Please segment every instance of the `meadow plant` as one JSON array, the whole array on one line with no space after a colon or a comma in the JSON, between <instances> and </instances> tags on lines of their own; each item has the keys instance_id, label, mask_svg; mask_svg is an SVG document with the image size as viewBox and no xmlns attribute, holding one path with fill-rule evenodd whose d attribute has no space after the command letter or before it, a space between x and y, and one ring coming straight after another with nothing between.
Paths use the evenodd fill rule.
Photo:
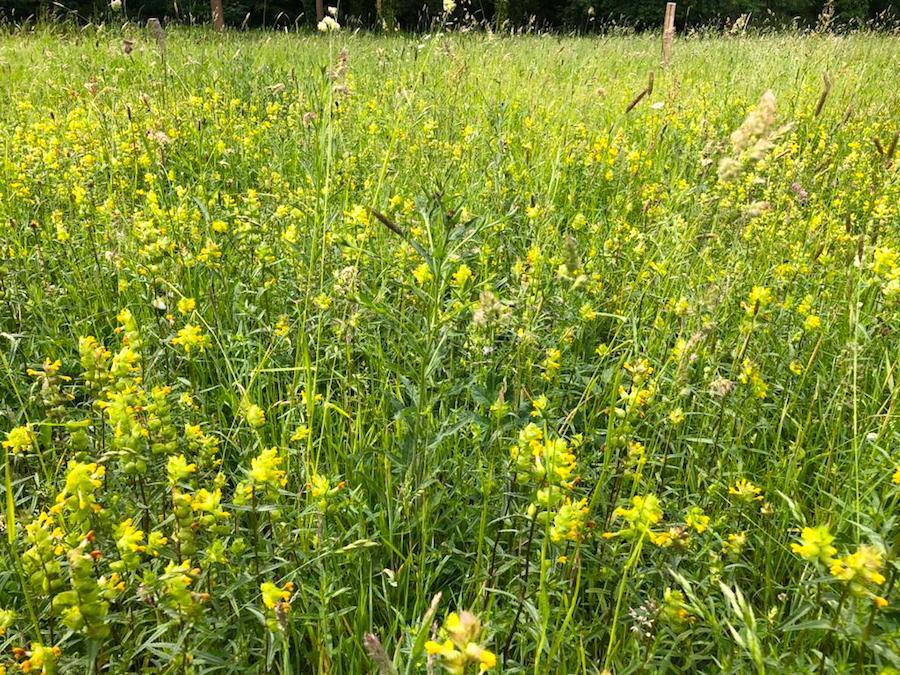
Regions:
<instances>
[{"instance_id":1,"label":"meadow plant","mask_svg":"<svg viewBox=\"0 0 900 675\"><path fill-rule=\"evenodd\" d=\"M223 33L171 28L160 37L134 25L7 29L0 36L0 436L3 464L0 576L0 673L363 673L898 672L898 502L900 498L900 214L897 37L872 34L697 35L680 38L664 71L653 36L564 37L451 31L466 6L445 1L442 28L426 36L368 35L342 29L335 10L311 33Z\"/></svg>"}]
</instances>

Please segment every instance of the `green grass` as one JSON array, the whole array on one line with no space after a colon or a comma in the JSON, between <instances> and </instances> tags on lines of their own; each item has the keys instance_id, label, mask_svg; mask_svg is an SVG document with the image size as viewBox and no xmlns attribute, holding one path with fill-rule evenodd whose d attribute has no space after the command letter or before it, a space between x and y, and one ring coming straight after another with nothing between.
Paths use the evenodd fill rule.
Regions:
<instances>
[{"instance_id":1,"label":"green grass","mask_svg":"<svg viewBox=\"0 0 900 675\"><path fill-rule=\"evenodd\" d=\"M402 36L168 32L164 56L143 30L88 28L0 35L0 396L5 466L4 548L0 568L0 665L40 672L41 645L60 648L43 669L68 673L425 672L426 645L450 611L470 610L482 622L469 641L495 653L501 672L891 672L900 667L896 586L900 265L897 37L873 34L686 38L676 42L672 67L661 69L658 37ZM739 153L729 138L770 89L778 112L760 122L730 181L720 178L722 161ZM367 633L376 635L393 667L366 655ZM624 113L654 71L653 92ZM821 100L824 71L834 84Z\"/></svg>"}]
</instances>

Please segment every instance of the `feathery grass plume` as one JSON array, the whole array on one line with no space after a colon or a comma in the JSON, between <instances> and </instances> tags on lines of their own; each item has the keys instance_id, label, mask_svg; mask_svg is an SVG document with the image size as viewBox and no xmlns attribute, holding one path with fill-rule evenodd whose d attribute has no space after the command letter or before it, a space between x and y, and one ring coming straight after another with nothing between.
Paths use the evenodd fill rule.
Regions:
<instances>
[{"instance_id":1,"label":"feathery grass plume","mask_svg":"<svg viewBox=\"0 0 900 675\"><path fill-rule=\"evenodd\" d=\"M654 85L654 74L651 70L648 77L648 85L638 93L625 109L625 113L628 114L633 109L646 97L652 94Z\"/></svg>"},{"instance_id":2,"label":"feathery grass plume","mask_svg":"<svg viewBox=\"0 0 900 675\"><path fill-rule=\"evenodd\" d=\"M366 633L363 638L363 642L366 652L375 664L378 669L379 675L396 675L397 671L387 654L379 638L374 633Z\"/></svg>"},{"instance_id":3,"label":"feathery grass plume","mask_svg":"<svg viewBox=\"0 0 900 675\"><path fill-rule=\"evenodd\" d=\"M744 121L730 136L731 153L720 160L718 170L719 179L723 182L731 182L737 179L745 168L761 161L769 152L779 138L793 127L791 123L776 128L776 101L774 93L770 90L766 90L755 108L748 113Z\"/></svg>"},{"instance_id":4,"label":"feathery grass plume","mask_svg":"<svg viewBox=\"0 0 900 675\"><path fill-rule=\"evenodd\" d=\"M827 100L827 99L832 87L832 83L829 75L827 71L823 71L823 88L814 111L814 117L818 117L821 113Z\"/></svg>"}]
</instances>

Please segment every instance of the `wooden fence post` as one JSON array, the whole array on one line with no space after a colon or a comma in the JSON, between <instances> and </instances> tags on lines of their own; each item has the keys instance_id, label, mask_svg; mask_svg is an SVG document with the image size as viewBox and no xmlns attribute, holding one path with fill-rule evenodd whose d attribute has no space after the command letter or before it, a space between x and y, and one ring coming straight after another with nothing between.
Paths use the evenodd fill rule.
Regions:
<instances>
[{"instance_id":1,"label":"wooden fence post","mask_svg":"<svg viewBox=\"0 0 900 675\"><path fill-rule=\"evenodd\" d=\"M166 44L165 41L165 32L160 21L156 18L149 18L147 22L148 29L153 36L157 44L157 46L162 58L165 59Z\"/></svg>"},{"instance_id":2,"label":"wooden fence post","mask_svg":"<svg viewBox=\"0 0 900 675\"><path fill-rule=\"evenodd\" d=\"M663 58L664 65L667 67L670 63L672 42L675 34L675 16L676 2L667 2L666 7L663 31L663 40L662 44Z\"/></svg>"},{"instance_id":3,"label":"wooden fence post","mask_svg":"<svg viewBox=\"0 0 900 675\"><path fill-rule=\"evenodd\" d=\"M211 7L213 24L215 31L220 31L224 30L224 16L222 0L211 0Z\"/></svg>"},{"instance_id":4,"label":"wooden fence post","mask_svg":"<svg viewBox=\"0 0 900 675\"><path fill-rule=\"evenodd\" d=\"M167 98L168 83L168 71L166 57L166 43L165 32L160 21L156 18L149 18L147 22L147 26L151 34L155 38L160 55L161 63L163 74L163 101L165 102Z\"/></svg>"}]
</instances>

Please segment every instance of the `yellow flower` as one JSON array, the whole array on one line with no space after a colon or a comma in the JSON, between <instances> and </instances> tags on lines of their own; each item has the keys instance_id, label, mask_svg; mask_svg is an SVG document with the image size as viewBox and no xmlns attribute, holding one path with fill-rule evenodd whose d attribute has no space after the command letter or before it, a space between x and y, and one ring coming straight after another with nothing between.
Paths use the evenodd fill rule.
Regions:
<instances>
[{"instance_id":1,"label":"yellow flower","mask_svg":"<svg viewBox=\"0 0 900 675\"><path fill-rule=\"evenodd\" d=\"M429 281L433 279L433 276L427 263L422 263L413 271L413 275L419 285L425 285Z\"/></svg>"},{"instance_id":2,"label":"yellow flower","mask_svg":"<svg viewBox=\"0 0 900 675\"><path fill-rule=\"evenodd\" d=\"M57 662L61 652L60 648L56 646L50 648L36 642L32 642L28 654L29 658L21 663L20 666L23 672L27 673L35 671L47 675L58 672Z\"/></svg>"},{"instance_id":3,"label":"yellow flower","mask_svg":"<svg viewBox=\"0 0 900 675\"><path fill-rule=\"evenodd\" d=\"M738 376L738 381L743 384L750 384L756 397L760 399L766 398L768 387L761 375L759 367L755 363L749 359L744 359L741 372Z\"/></svg>"},{"instance_id":4,"label":"yellow flower","mask_svg":"<svg viewBox=\"0 0 900 675\"><path fill-rule=\"evenodd\" d=\"M629 526L617 532L608 532L603 535L607 539L617 536L622 536L626 538L630 538L650 532L650 527L660 521L662 517L662 511L659 499L653 493L645 496L636 495L631 499L632 507L617 507L613 513L613 518L623 518Z\"/></svg>"},{"instance_id":5,"label":"yellow flower","mask_svg":"<svg viewBox=\"0 0 900 675\"><path fill-rule=\"evenodd\" d=\"M429 656L437 658L447 672L457 674L465 673L469 664L477 665L480 673L496 667L497 660L495 654L481 646L478 641L481 631L480 620L470 612L452 613L448 615L440 632L442 641L429 640L424 647Z\"/></svg>"},{"instance_id":6,"label":"yellow flower","mask_svg":"<svg viewBox=\"0 0 900 675\"><path fill-rule=\"evenodd\" d=\"M549 403L548 399L544 394L533 399L532 404L533 408L531 412L531 416L536 418L541 416L547 407Z\"/></svg>"},{"instance_id":7,"label":"yellow flower","mask_svg":"<svg viewBox=\"0 0 900 675\"><path fill-rule=\"evenodd\" d=\"M742 304L747 314L752 316L770 304L773 299L771 289L767 287L757 286L753 286L746 302Z\"/></svg>"},{"instance_id":8,"label":"yellow flower","mask_svg":"<svg viewBox=\"0 0 900 675\"><path fill-rule=\"evenodd\" d=\"M763 499L761 495L761 489L745 479L741 478L728 490L729 494L735 496L741 501L747 502L760 501Z\"/></svg>"},{"instance_id":9,"label":"yellow flower","mask_svg":"<svg viewBox=\"0 0 900 675\"><path fill-rule=\"evenodd\" d=\"M168 538L159 532L151 532L148 538L147 537L146 552L150 555L155 557L160 554L160 549L168 543Z\"/></svg>"},{"instance_id":10,"label":"yellow flower","mask_svg":"<svg viewBox=\"0 0 900 675\"><path fill-rule=\"evenodd\" d=\"M290 438L291 442L301 442L306 439L310 436L310 431L308 425L304 424L299 424Z\"/></svg>"},{"instance_id":11,"label":"yellow flower","mask_svg":"<svg viewBox=\"0 0 900 675\"><path fill-rule=\"evenodd\" d=\"M582 499L575 503L568 496L555 516L550 532L551 540L555 542L565 540L579 542L582 538L588 514L587 499Z\"/></svg>"},{"instance_id":12,"label":"yellow flower","mask_svg":"<svg viewBox=\"0 0 900 675\"><path fill-rule=\"evenodd\" d=\"M672 308L673 312L676 316L681 317L685 315L690 308L690 304L685 297L681 297L673 304Z\"/></svg>"},{"instance_id":13,"label":"yellow flower","mask_svg":"<svg viewBox=\"0 0 900 675\"><path fill-rule=\"evenodd\" d=\"M821 327L821 319L817 315L811 314L805 318L803 327L805 331L810 332L816 330Z\"/></svg>"},{"instance_id":14,"label":"yellow flower","mask_svg":"<svg viewBox=\"0 0 900 675\"><path fill-rule=\"evenodd\" d=\"M687 513L685 519L685 524L689 527L694 529L698 534L702 534L708 528L710 521L710 517L704 514L700 508L695 506L690 508Z\"/></svg>"},{"instance_id":15,"label":"yellow flower","mask_svg":"<svg viewBox=\"0 0 900 675\"><path fill-rule=\"evenodd\" d=\"M309 405L310 395L305 387L301 392L301 396L300 396L302 405L305 407ZM313 393L311 398L313 405L319 405L323 400L323 396L318 393Z\"/></svg>"},{"instance_id":16,"label":"yellow flower","mask_svg":"<svg viewBox=\"0 0 900 675\"><path fill-rule=\"evenodd\" d=\"M543 376L545 380L551 380L559 371L561 367L561 351L556 348L551 348L546 352L546 356L542 364L545 372L544 372Z\"/></svg>"},{"instance_id":17,"label":"yellow flower","mask_svg":"<svg viewBox=\"0 0 900 675\"><path fill-rule=\"evenodd\" d=\"M180 313L184 315L188 314L192 312L196 309L196 302L194 298L183 297L179 300L177 304L177 308Z\"/></svg>"},{"instance_id":18,"label":"yellow flower","mask_svg":"<svg viewBox=\"0 0 900 675\"><path fill-rule=\"evenodd\" d=\"M195 472L197 468L196 464L187 462L184 454L170 456L167 462L167 474L170 484L174 485L184 480L191 474Z\"/></svg>"},{"instance_id":19,"label":"yellow flower","mask_svg":"<svg viewBox=\"0 0 900 675\"><path fill-rule=\"evenodd\" d=\"M667 587L664 591L663 602L660 608L659 613L660 619L676 627L690 620L691 616L685 606L685 598L682 592Z\"/></svg>"},{"instance_id":20,"label":"yellow flower","mask_svg":"<svg viewBox=\"0 0 900 675\"><path fill-rule=\"evenodd\" d=\"M264 425L266 420L264 412L261 407L251 402L248 397L244 397L241 402L240 407L244 417L248 424L253 428L258 428Z\"/></svg>"},{"instance_id":21,"label":"yellow flower","mask_svg":"<svg viewBox=\"0 0 900 675\"><path fill-rule=\"evenodd\" d=\"M35 435L29 425L13 427L7 434L7 439L1 444L14 455L24 452L32 448L36 441Z\"/></svg>"},{"instance_id":22,"label":"yellow flower","mask_svg":"<svg viewBox=\"0 0 900 675\"><path fill-rule=\"evenodd\" d=\"M349 211L344 213L345 222L350 225L367 226L370 222L368 210L364 206L358 205L354 205Z\"/></svg>"},{"instance_id":23,"label":"yellow flower","mask_svg":"<svg viewBox=\"0 0 900 675\"><path fill-rule=\"evenodd\" d=\"M210 346L211 342L209 336L203 333L203 329L200 326L189 324L179 330L176 336L172 341L172 345L177 345L182 347L189 357L194 350L204 352L206 348Z\"/></svg>"},{"instance_id":24,"label":"yellow flower","mask_svg":"<svg viewBox=\"0 0 900 675\"><path fill-rule=\"evenodd\" d=\"M850 583L863 584L870 583L876 585L884 584L885 578L880 571L883 564L883 555L878 549L865 545L860 545L856 552L832 561L830 568L831 573L836 579Z\"/></svg>"},{"instance_id":25,"label":"yellow flower","mask_svg":"<svg viewBox=\"0 0 900 675\"><path fill-rule=\"evenodd\" d=\"M330 489L330 482L327 477L316 474L314 474L308 484L312 497L317 498L321 497L327 494Z\"/></svg>"},{"instance_id":26,"label":"yellow flower","mask_svg":"<svg viewBox=\"0 0 900 675\"><path fill-rule=\"evenodd\" d=\"M653 544L662 548L669 548L674 546L687 547L690 541L687 530L681 526L674 526L663 532L658 532L648 531L648 538Z\"/></svg>"},{"instance_id":27,"label":"yellow flower","mask_svg":"<svg viewBox=\"0 0 900 675\"><path fill-rule=\"evenodd\" d=\"M431 640L427 641L425 645L426 652L430 655L446 656L455 654L456 651L451 640L448 639L442 643Z\"/></svg>"},{"instance_id":28,"label":"yellow flower","mask_svg":"<svg viewBox=\"0 0 900 675\"><path fill-rule=\"evenodd\" d=\"M324 311L330 308L333 302L333 299L325 293L320 293L313 298L313 302L316 306L320 310Z\"/></svg>"},{"instance_id":29,"label":"yellow flower","mask_svg":"<svg viewBox=\"0 0 900 675\"><path fill-rule=\"evenodd\" d=\"M466 646L464 653L467 656L479 665L479 672L483 672L496 666L496 655L492 652L485 649L473 642L469 642Z\"/></svg>"},{"instance_id":30,"label":"yellow flower","mask_svg":"<svg viewBox=\"0 0 900 675\"><path fill-rule=\"evenodd\" d=\"M283 460L277 447L272 447L263 451L251 461L250 479L257 485L262 486L279 487L283 487L287 484L286 472L280 468Z\"/></svg>"},{"instance_id":31,"label":"yellow flower","mask_svg":"<svg viewBox=\"0 0 900 675\"><path fill-rule=\"evenodd\" d=\"M280 603L289 602L295 585L291 582L286 583L283 587L279 587L275 584L271 582L263 582L260 587L264 606L269 609L273 609Z\"/></svg>"},{"instance_id":32,"label":"yellow flower","mask_svg":"<svg viewBox=\"0 0 900 675\"><path fill-rule=\"evenodd\" d=\"M598 312L588 303L583 303L579 310L579 316L582 320L586 322L590 322L597 318Z\"/></svg>"},{"instance_id":33,"label":"yellow flower","mask_svg":"<svg viewBox=\"0 0 900 675\"><path fill-rule=\"evenodd\" d=\"M290 331L290 325L288 317L283 314L279 316L274 328L275 334L280 337L286 337Z\"/></svg>"},{"instance_id":34,"label":"yellow flower","mask_svg":"<svg viewBox=\"0 0 900 675\"><path fill-rule=\"evenodd\" d=\"M791 544L792 551L810 562L819 562L830 565L837 550L831 544L835 538L830 533L826 525L814 527L804 527L801 533L802 544L795 543Z\"/></svg>"},{"instance_id":35,"label":"yellow flower","mask_svg":"<svg viewBox=\"0 0 900 675\"><path fill-rule=\"evenodd\" d=\"M454 287L459 288L463 287L473 276L471 268L465 264L461 264L453 275L452 278L451 283Z\"/></svg>"},{"instance_id":36,"label":"yellow flower","mask_svg":"<svg viewBox=\"0 0 900 675\"><path fill-rule=\"evenodd\" d=\"M95 492L102 484L102 480L106 472L105 468L95 463L84 463L74 460L70 460L67 467L66 481L62 491L57 494L55 508L61 509L65 507L73 511L92 512L100 512L100 505L96 503Z\"/></svg>"},{"instance_id":37,"label":"yellow flower","mask_svg":"<svg viewBox=\"0 0 900 675\"><path fill-rule=\"evenodd\" d=\"M737 532L729 535L723 545L722 550L723 554L731 556L737 556L740 554L747 542L746 533L744 532Z\"/></svg>"},{"instance_id":38,"label":"yellow flower","mask_svg":"<svg viewBox=\"0 0 900 675\"><path fill-rule=\"evenodd\" d=\"M7 609L0 609L0 636L4 635L13 623L15 621L16 615L15 611Z\"/></svg>"},{"instance_id":39,"label":"yellow flower","mask_svg":"<svg viewBox=\"0 0 900 675\"><path fill-rule=\"evenodd\" d=\"M136 528L133 524L133 519L129 518L119 524L116 530L116 545L119 550L134 553L139 553L144 551L145 547L142 543L145 535L143 531Z\"/></svg>"}]
</instances>

